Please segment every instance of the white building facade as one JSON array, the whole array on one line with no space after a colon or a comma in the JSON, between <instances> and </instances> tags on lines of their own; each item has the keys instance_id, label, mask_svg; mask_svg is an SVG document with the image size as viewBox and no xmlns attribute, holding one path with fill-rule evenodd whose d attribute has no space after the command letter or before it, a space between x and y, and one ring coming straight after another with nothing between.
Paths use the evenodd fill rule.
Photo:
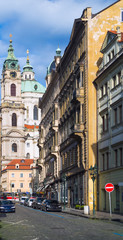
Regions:
<instances>
[{"instance_id":1,"label":"white building facade","mask_svg":"<svg viewBox=\"0 0 123 240\"><path fill-rule=\"evenodd\" d=\"M98 131L98 156L99 178L98 186L99 196L99 210L104 211L109 211L109 203L108 194L105 190L105 185L108 183L112 183L114 186L114 190L111 194L112 200L112 212L117 213L123 214L123 34L118 27L116 30L108 31L102 46L101 51L103 54L102 64L100 66L98 76L95 81L97 88L97 109Z\"/></svg>"},{"instance_id":2,"label":"white building facade","mask_svg":"<svg viewBox=\"0 0 123 240\"><path fill-rule=\"evenodd\" d=\"M11 160L16 159L33 159L34 165L36 167L36 161L39 157L39 150L37 146L38 137L39 135L38 126L41 120L41 111L38 107L39 98L42 98L44 91L45 93L45 88L40 83L35 80L35 74L32 67L29 62L29 58L27 55L27 60L26 64L23 68L23 72L21 73L17 58L14 55L14 50L12 45L12 41L10 38L10 43L8 51L8 55L3 65L2 77L1 84L1 103L2 125L2 157L1 161L3 170Z\"/></svg>"}]
</instances>

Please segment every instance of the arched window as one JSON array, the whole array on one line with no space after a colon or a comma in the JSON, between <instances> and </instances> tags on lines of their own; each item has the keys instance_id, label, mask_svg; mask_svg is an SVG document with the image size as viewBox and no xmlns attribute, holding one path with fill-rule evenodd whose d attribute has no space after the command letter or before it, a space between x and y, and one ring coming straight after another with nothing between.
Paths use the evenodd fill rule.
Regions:
<instances>
[{"instance_id":1,"label":"arched window","mask_svg":"<svg viewBox=\"0 0 123 240\"><path fill-rule=\"evenodd\" d=\"M12 126L17 126L17 117L15 113L13 113L12 116Z\"/></svg>"},{"instance_id":2,"label":"arched window","mask_svg":"<svg viewBox=\"0 0 123 240\"><path fill-rule=\"evenodd\" d=\"M12 145L12 152L17 152L17 145L18 144L14 143Z\"/></svg>"},{"instance_id":3,"label":"arched window","mask_svg":"<svg viewBox=\"0 0 123 240\"><path fill-rule=\"evenodd\" d=\"M26 156L27 159L30 159L30 153L27 153Z\"/></svg>"},{"instance_id":4,"label":"arched window","mask_svg":"<svg viewBox=\"0 0 123 240\"><path fill-rule=\"evenodd\" d=\"M35 104L33 111L34 120L38 120L38 108Z\"/></svg>"},{"instance_id":5,"label":"arched window","mask_svg":"<svg viewBox=\"0 0 123 240\"><path fill-rule=\"evenodd\" d=\"M16 96L16 85L15 84L11 84L11 96Z\"/></svg>"}]
</instances>

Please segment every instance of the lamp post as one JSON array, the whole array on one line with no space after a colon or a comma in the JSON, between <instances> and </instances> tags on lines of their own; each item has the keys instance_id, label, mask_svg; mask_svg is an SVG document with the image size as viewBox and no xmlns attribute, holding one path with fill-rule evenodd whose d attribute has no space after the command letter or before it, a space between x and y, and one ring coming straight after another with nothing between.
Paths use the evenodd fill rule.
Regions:
<instances>
[{"instance_id":1,"label":"lamp post","mask_svg":"<svg viewBox=\"0 0 123 240\"><path fill-rule=\"evenodd\" d=\"M65 209L65 189L66 177L65 172L62 177L62 179L64 183L64 211Z\"/></svg>"},{"instance_id":2,"label":"lamp post","mask_svg":"<svg viewBox=\"0 0 123 240\"><path fill-rule=\"evenodd\" d=\"M94 182L96 178L97 174L97 168L96 163L93 168L91 164L91 167L89 169L91 178L93 182L93 215L95 215L95 204L94 191Z\"/></svg>"}]
</instances>

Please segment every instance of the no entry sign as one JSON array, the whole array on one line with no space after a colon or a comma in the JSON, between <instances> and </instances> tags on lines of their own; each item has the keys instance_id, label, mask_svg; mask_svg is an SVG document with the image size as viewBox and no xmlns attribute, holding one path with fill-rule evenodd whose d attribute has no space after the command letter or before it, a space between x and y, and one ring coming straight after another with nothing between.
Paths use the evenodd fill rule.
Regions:
<instances>
[{"instance_id":1,"label":"no entry sign","mask_svg":"<svg viewBox=\"0 0 123 240\"><path fill-rule=\"evenodd\" d=\"M114 190L114 185L111 183L107 183L105 186L105 190L110 193L111 192Z\"/></svg>"}]
</instances>

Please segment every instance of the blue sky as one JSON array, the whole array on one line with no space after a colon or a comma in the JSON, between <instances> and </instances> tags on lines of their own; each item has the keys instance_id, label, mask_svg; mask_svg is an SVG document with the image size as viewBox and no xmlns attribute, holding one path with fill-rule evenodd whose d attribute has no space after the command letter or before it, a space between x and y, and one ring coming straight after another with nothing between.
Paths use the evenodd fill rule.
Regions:
<instances>
[{"instance_id":1,"label":"blue sky","mask_svg":"<svg viewBox=\"0 0 123 240\"><path fill-rule=\"evenodd\" d=\"M45 82L46 70L48 66L53 59L58 45L61 49L63 55L65 49L68 45L73 24L75 18L80 18L85 7L92 7L92 12L95 13L115 2L116 1L110 0L100 0L96 1L90 0L5 0L0 2L0 75L2 72L2 68L4 60L7 56L7 52L9 44L9 37L10 33L12 34L13 46L15 51L15 55L18 59L21 67L21 71L26 62L26 52L28 48L29 50L30 64L33 66L35 74L36 80L45 86Z\"/></svg>"}]
</instances>

